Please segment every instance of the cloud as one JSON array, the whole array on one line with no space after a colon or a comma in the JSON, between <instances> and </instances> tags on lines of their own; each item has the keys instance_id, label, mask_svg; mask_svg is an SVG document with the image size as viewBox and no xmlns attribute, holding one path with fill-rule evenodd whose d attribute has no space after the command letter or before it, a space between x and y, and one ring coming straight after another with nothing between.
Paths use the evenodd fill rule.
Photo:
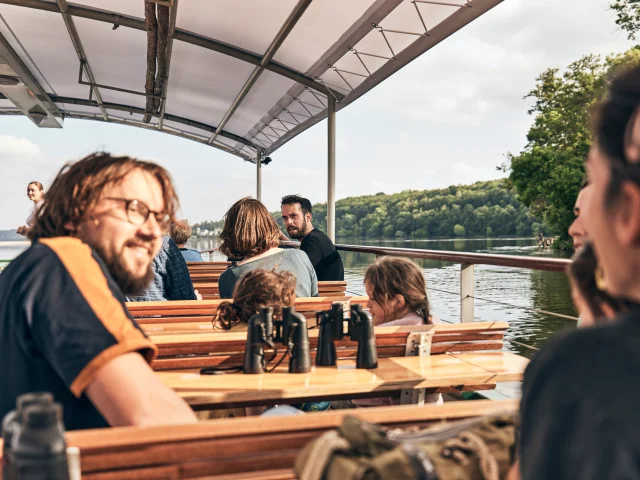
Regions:
<instances>
[{"instance_id":1,"label":"cloud","mask_svg":"<svg viewBox=\"0 0 640 480\"><path fill-rule=\"evenodd\" d=\"M41 152L38 146L25 137L18 137L10 135L0 135L0 156L4 157L7 160L31 158L39 156Z\"/></svg>"}]
</instances>

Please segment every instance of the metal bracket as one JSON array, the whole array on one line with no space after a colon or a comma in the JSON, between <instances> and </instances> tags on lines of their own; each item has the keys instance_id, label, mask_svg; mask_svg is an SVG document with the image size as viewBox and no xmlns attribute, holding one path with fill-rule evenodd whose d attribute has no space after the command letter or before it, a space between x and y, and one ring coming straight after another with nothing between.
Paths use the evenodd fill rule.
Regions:
<instances>
[{"instance_id":1,"label":"metal bracket","mask_svg":"<svg viewBox=\"0 0 640 480\"><path fill-rule=\"evenodd\" d=\"M433 328L427 332L413 332L408 335L405 350L405 356L414 356L425 357L430 356L431 352L432 339L435 333L435 328ZM426 395L425 388L419 389L405 389L401 391L400 404L415 404L423 406L425 402Z\"/></svg>"}]
</instances>

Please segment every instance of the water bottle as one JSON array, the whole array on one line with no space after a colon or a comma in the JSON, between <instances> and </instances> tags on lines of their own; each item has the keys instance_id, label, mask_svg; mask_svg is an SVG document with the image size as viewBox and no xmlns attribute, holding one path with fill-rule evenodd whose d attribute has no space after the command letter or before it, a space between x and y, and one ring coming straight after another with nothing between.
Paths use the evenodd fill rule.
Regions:
<instances>
[{"instance_id":1,"label":"water bottle","mask_svg":"<svg viewBox=\"0 0 640 480\"><path fill-rule=\"evenodd\" d=\"M13 470L16 474L15 480L70 480L67 452L62 421L62 408L59 403L45 405L39 404L27 406L23 412L21 426L18 432L14 435L11 447Z\"/></svg>"},{"instance_id":2,"label":"water bottle","mask_svg":"<svg viewBox=\"0 0 640 480\"><path fill-rule=\"evenodd\" d=\"M16 410L13 410L4 417L2 424L2 431L3 447L2 464L3 480L13 480L17 478L13 462L13 453L12 449L13 439L20 431L22 417L26 408L33 405L49 405L53 404L53 397L51 393L45 392L33 392L19 396L16 403Z\"/></svg>"}]
</instances>

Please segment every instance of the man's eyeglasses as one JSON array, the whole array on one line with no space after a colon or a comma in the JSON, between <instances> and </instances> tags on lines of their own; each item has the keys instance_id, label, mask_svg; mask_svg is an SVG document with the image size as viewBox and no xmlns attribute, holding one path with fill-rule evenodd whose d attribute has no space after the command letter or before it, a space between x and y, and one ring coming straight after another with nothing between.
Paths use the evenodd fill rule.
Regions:
<instances>
[{"instance_id":1,"label":"man's eyeglasses","mask_svg":"<svg viewBox=\"0 0 640 480\"><path fill-rule=\"evenodd\" d=\"M128 221L134 225L143 225L147 220L151 214L153 214L158 225L165 232L169 227L171 223L171 217L168 213L151 211L144 202L134 199L130 199L115 197L106 197L107 199L122 202L124 203Z\"/></svg>"}]
</instances>

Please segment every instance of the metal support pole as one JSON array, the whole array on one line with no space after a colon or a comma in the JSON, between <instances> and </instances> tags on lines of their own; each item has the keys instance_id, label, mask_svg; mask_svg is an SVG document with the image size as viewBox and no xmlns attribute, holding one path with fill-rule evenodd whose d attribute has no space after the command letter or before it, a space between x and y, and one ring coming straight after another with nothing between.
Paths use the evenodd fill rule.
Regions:
<instances>
[{"instance_id":1,"label":"metal support pole","mask_svg":"<svg viewBox=\"0 0 640 480\"><path fill-rule=\"evenodd\" d=\"M262 153L258 149L256 157L256 196L257 200L261 201L262 179L261 171L262 157Z\"/></svg>"},{"instance_id":2,"label":"metal support pole","mask_svg":"<svg viewBox=\"0 0 640 480\"><path fill-rule=\"evenodd\" d=\"M466 264L461 264L460 288L461 302L461 323L474 322L474 282L475 284L474 275L474 265Z\"/></svg>"},{"instance_id":3,"label":"metal support pole","mask_svg":"<svg viewBox=\"0 0 640 480\"><path fill-rule=\"evenodd\" d=\"M334 97L330 95L328 97L328 188L327 211L327 234L332 241L335 242L335 106L336 102Z\"/></svg>"}]
</instances>

